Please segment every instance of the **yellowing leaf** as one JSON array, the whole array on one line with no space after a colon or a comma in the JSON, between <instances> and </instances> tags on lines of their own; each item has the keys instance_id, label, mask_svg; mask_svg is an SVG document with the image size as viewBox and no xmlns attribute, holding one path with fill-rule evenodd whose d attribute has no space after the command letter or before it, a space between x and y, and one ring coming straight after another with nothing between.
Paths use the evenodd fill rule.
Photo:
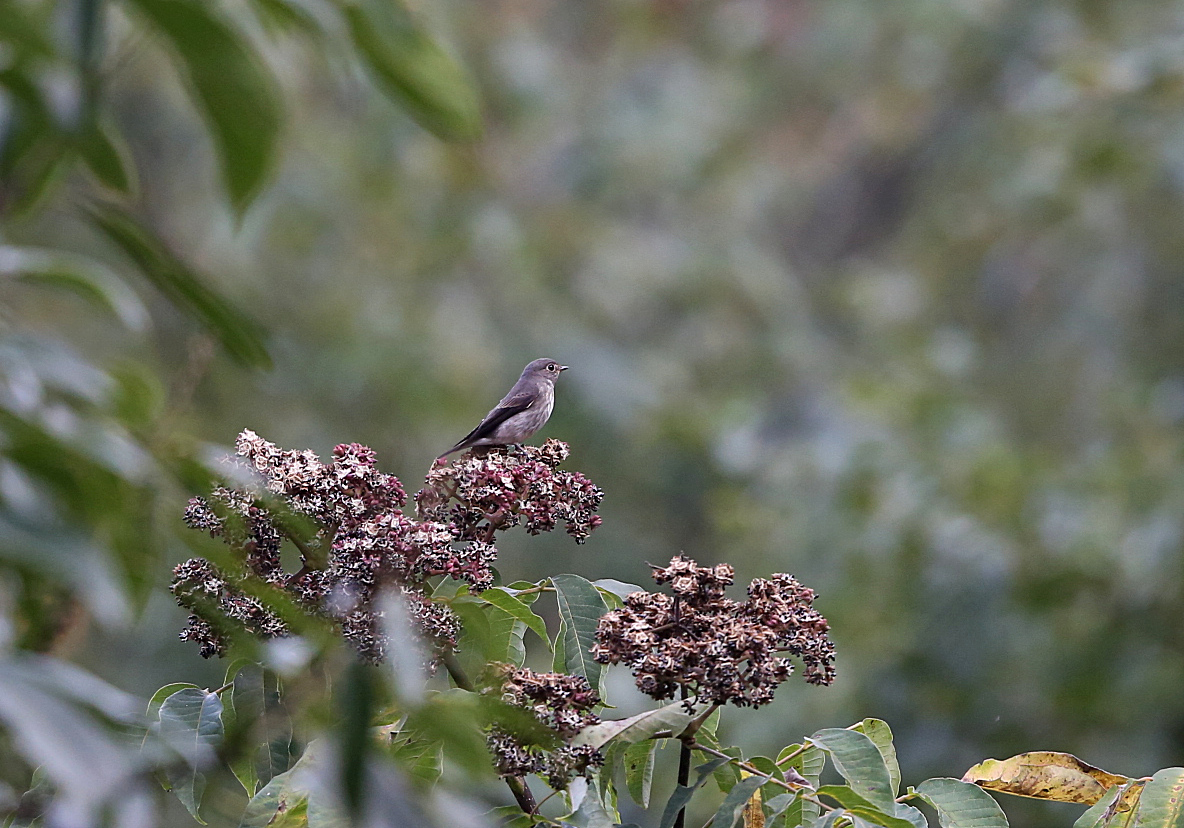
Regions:
<instances>
[{"instance_id":1,"label":"yellowing leaf","mask_svg":"<svg viewBox=\"0 0 1184 828\"><path fill-rule=\"evenodd\" d=\"M1128 777L1112 774L1088 764L1070 754L1047 751L1040 751L1021 754L1004 760L988 759L969 769L962 779L989 790L1025 797L1090 805L1096 803L1110 788L1130 781Z\"/></svg>"}]
</instances>

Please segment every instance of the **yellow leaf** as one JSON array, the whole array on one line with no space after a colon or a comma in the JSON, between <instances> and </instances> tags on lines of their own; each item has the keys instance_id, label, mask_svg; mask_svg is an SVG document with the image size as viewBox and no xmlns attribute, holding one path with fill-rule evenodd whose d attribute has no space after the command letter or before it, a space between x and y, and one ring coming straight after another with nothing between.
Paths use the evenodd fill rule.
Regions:
<instances>
[{"instance_id":1,"label":"yellow leaf","mask_svg":"<svg viewBox=\"0 0 1184 828\"><path fill-rule=\"evenodd\" d=\"M1047 751L1040 751L1021 754L1004 760L988 759L968 769L962 781L973 783L989 790L1032 798L1092 805L1098 801L1109 788L1129 782L1129 777L1112 774L1088 764L1070 754Z\"/></svg>"},{"instance_id":2,"label":"yellow leaf","mask_svg":"<svg viewBox=\"0 0 1184 828\"><path fill-rule=\"evenodd\" d=\"M760 789L757 789L745 805L742 812L743 822L743 828L765 828L765 820ZM745 771L741 771L742 778L752 775Z\"/></svg>"}]
</instances>

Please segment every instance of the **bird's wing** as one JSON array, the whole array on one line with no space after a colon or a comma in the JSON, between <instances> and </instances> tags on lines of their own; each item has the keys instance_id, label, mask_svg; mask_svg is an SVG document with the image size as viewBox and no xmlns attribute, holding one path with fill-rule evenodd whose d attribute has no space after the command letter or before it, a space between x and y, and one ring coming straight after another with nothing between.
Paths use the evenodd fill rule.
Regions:
<instances>
[{"instance_id":1,"label":"bird's wing","mask_svg":"<svg viewBox=\"0 0 1184 828\"><path fill-rule=\"evenodd\" d=\"M537 401L539 395L529 390L515 394L508 395L494 409L489 412L479 425L457 443L449 452L450 453L490 435L504 422L511 417L528 409Z\"/></svg>"}]
</instances>

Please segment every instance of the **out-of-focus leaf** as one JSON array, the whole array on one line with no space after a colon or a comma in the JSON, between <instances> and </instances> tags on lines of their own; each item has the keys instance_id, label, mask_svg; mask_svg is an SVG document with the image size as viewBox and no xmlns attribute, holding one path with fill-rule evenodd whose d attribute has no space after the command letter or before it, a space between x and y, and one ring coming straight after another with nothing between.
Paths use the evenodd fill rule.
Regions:
<instances>
[{"instance_id":1,"label":"out-of-focus leaf","mask_svg":"<svg viewBox=\"0 0 1184 828\"><path fill-rule=\"evenodd\" d=\"M631 797L641 808L648 808L652 784L657 741L651 739L630 745L624 752L624 762L627 787Z\"/></svg>"},{"instance_id":2,"label":"out-of-focus leaf","mask_svg":"<svg viewBox=\"0 0 1184 828\"><path fill-rule=\"evenodd\" d=\"M13 215L26 212L38 203L58 178L72 155L69 136L57 121L38 84L24 72L20 64L9 63L6 68L0 68L0 91L6 92L7 115L0 125L0 214Z\"/></svg>"},{"instance_id":3,"label":"out-of-focus leaf","mask_svg":"<svg viewBox=\"0 0 1184 828\"><path fill-rule=\"evenodd\" d=\"M319 35L323 33L321 25L313 14L301 3L294 0L252 0L252 5L261 21L264 25L283 31L296 31L306 35Z\"/></svg>"},{"instance_id":4,"label":"out-of-focus leaf","mask_svg":"<svg viewBox=\"0 0 1184 828\"><path fill-rule=\"evenodd\" d=\"M392 739L390 754L407 772L411 777L429 786L435 784L441 776L443 767L443 755L441 743L418 739L413 739L397 736Z\"/></svg>"},{"instance_id":5,"label":"out-of-focus leaf","mask_svg":"<svg viewBox=\"0 0 1184 828\"><path fill-rule=\"evenodd\" d=\"M916 794L937 812L941 828L1007 828L1008 822L997 802L988 794L976 785L951 778L932 778L916 787Z\"/></svg>"},{"instance_id":6,"label":"out-of-focus leaf","mask_svg":"<svg viewBox=\"0 0 1184 828\"><path fill-rule=\"evenodd\" d=\"M585 677L593 689L598 689L604 667L592 658L591 649L596 640L595 635L599 619L606 611L605 604L597 589L588 581L580 576L567 574L554 576L551 580L556 592L560 615L563 621L565 633L564 640L565 672Z\"/></svg>"},{"instance_id":7,"label":"out-of-focus leaf","mask_svg":"<svg viewBox=\"0 0 1184 828\"><path fill-rule=\"evenodd\" d=\"M94 176L105 186L120 193L129 194L135 189L134 169L131 164L128 150L111 126L97 123L78 139L77 145L80 156Z\"/></svg>"},{"instance_id":8,"label":"out-of-focus leaf","mask_svg":"<svg viewBox=\"0 0 1184 828\"><path fill-rule=\"evenodd\" d=\"M1004 760L988 759L970 768L961 781L974 783L986 789L1026 797L1091 805L1098 801L1110 787L1124 784L1130 780L1126 777L1112 774L1088 764L1070 754L1047 751L1040 751L1021 754Z\"/></svg>"},{"instance_id":9,"label":"out-of-focus leaf","mask_svg":"<svg viewBox=\"0 0 1184 828\"><path fill-rule=\"evenodd\" d=\"M889 812L893 810L895 797L892 791L889 771L876 745L864 733L838 728L830 728L817 731L808 740L828 753L836 768L855 792L878 808Z\"/></svg>"},{"instance_id":10,"label":"out-of-focus leaf","mask_svg":"<svg viewBox=\"0 0 1184 828\"><path fill-rule=\"evenodd\" d=\"M45 35L43 27L31 17L32 11L30 6L20 3L6 2L0 4L0 40L7 43L16 50L26 54L48 56L53 54L54 50L52 45Z\"/></svg>"},{"instance_id":11,"label":"out-of-focus leaf","mask_svg":"<svg viewBox=\"0 0 1184 828\"><path fill-rule=\"evenodd\" d=\"M111 206L93 207L89 212L93 222L139 269L148 280L179 308L187 312L208 330L238 362L249 367L270 368L271 361L263 342L262 330L256 323L205 284L205 280L174 254L147 228L124 211ZM176 2L187 5L183 0L149 0L153 2Z\"/></svg>"},{"instance_id":12,"label":"out-of-focus leaf","mask_svg":"<svg viewBox=\"0 0 1184 828\"><path fill-rule=\"evenodd\" d=\"M889 772L891 788L894 797L899 790L901 775L891 730L888 724L880 719L867 718L854 727L856 731L863 733L875 744L881 755Z\"/></svg>"},{"instance_id":13,"label":"out-of-focus leaf","mask_svg":"<svg viewBox=\"0 0 1184 828\"><path fill-rule=\"evenodd\" d=\"M73 665L45 656L18 655L0 659L0 722L30 765L41 766L59 794L70 799L78 818L98 824L101 809L117 805L120 799L137 800L143 792L137 780L143 762L134 740L128 738L127 725L143 722L137 713L142 703Z\"/></svg>"},{"instance_id":14,"label":"out-of-focus leaf","mask_svg":"<svg viewBox=\"0 0 1184 828\"><path fill-rule=\"evenodd\" d=\"M218 694L198 688L184 688L167 697L161 705L158 714L160 735L163 741L187 759L188 767L184 769L169 768L168 776L174 792L193 817L205 824L199 815L200 807L206 784L205 776L201 769L212 762L216 748L220 745L224 732L222 718L223 706Z\"/></svg>"},{"instance_id":15,"label":"out-of-focus leaf","mask_svg":"<svg viewBox=\"0 0 1184 828\"><path fill-rule=\"evenodd\" d=\"M380 88L419 123L441 139L466 141L478 138L483 130L480 109L474 85L461 67L418 23L400 0L355 0L345 6L344 11L352 38L360 54L378 80Z\"/></svg>"},{"instance_id":16,"label":"out-of-focus leaf","mask_svg":"<svg viewBox=\"0 0 1184 828\"><path fill-rule=\"evenodd\" d=\"M125 326L134 331L143 331L148 327L149 315L139 297L109 268L97 261L85 256L49 249L3 245L0 249L0 278L12 278L28 284L39 285L67 290L114 314Z\"/></svg>"},{"instance_id":17,"label":"out-of-focus leaf","mask_svg":"<svg viewBox=\"0 0 1184 828\"><path fill-rule=\"evenodd\" d=\"M231 203L241 214L261 188L273 167L282 117L278 85L251 45L225 21L218 16L216 5L195 0L124 0L139 11L164 35L181 64L213 134Z\"/></svg>"},{"instance_id":18,"label":"out-of-focus leaf","mask_svg":"<svg viewBox=\"0 0 1184 828\"><path fill-rule=\"evenodd\" d=\"M1136 824L1142 828L1181 828L1184 824L1184 767L1170 767L1158 770L1146 784L1139 799Z\"/></svg>"},{"instance_id":19,"label":"out-of-focus leaf","mask_svg":"<svg viewBox=\"0 0 1184 828\"><path fill-rule=\"evenodd\" d=\"M363 812L367 761L372 743L370 728L375 702L375 677L370 666L354 661L347 670L344 691L341 695L342 709L340 764L341 789L349 815L355 819Z\"/></svg>"}]
</instances>

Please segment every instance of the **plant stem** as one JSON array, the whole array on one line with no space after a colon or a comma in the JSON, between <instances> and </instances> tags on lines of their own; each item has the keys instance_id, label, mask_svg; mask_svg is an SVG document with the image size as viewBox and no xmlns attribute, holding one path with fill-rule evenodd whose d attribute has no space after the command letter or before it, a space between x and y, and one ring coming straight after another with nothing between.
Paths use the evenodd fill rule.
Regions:
<instances>
[{"instance_id":1,"label":"plant stem","mask_svg":"<svg viewBox=\"0 0 1184 828\"><path fill-rule=\"evenodd\" d=\"M689 787L689 777L693 739L693 733L680 741L680 752L677 785L684 787ZM685 806L679 811L674 824L674 828L685 828L686 811ZM680 698L685 701L689 695L685 685L680 688ZM675 607L677 613L677 597Z\"/></svg>"},{"instance_id":2,"label":"plant stem","mask_svg":"<svg viewBox=\"0 0 1184 828\"><path fill-rule=\"evenodd\" d=\"M527 814L534 814L538 806L532 793L522 777L512 776L503 777L520 808ZM476 688L473 682L467 675L453 652L445 651L441 656L441 661L457 686L462 689L471 692L475 692Z\"/></svg>"}]
</instances>

